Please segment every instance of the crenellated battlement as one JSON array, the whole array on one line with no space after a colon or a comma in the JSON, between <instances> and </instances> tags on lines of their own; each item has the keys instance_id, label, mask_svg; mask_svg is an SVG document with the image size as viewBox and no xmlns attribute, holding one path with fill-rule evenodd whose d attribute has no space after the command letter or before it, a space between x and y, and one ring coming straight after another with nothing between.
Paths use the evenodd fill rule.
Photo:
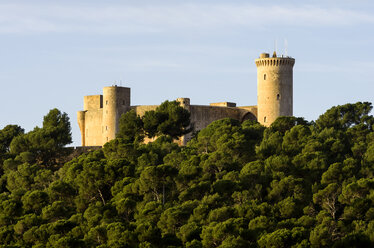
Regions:
<instances>
[{"instance_id":1,"label":"crenellated battlement","mask_svg":"<svg viewBox=\"0 0 374 248\"><path fill-rule=\"evenodd\" d=\"M278 57L276 58L260 58L255 60L256 65L257 67L264 66L289 66L293 67L295 63L295 59L290 57Z\"/></svg>"}]
</instances>

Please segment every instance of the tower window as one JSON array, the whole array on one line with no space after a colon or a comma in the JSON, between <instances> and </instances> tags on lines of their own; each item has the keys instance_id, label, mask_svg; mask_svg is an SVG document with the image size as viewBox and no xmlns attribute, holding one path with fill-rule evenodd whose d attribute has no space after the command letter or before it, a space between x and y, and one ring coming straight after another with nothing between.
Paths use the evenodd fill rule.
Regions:
<instances>
[{"instance_id":1,"label":"tower window","mask_svg":"<svg viewBox=\"0 0 374 248\"><path fill-rule=\"evenodd\" d=\"M266 123L266 115L264 118L264 123Z\"/></svg>"},{"instance_id":2,"label":"tower window","mask_svg":"<svg viewBox=\"0 0 374 248\"><path fill-rule=\"evenodd\" d=\"M280 100L280 94L277 94L277 100Z\"/></svg>"},{"instance_id":3,"label":"tower window","mask_svg":"<svg viewBox=\"0 0 374 248\"><path fill-rule=\"evenodd\" d=\"M106 130L108 130L108 127L106 125Z\"/></svg>"},{"instance_id":4,"label":"tower window","mask_svg":"<svg viewBox=\"0 0 374 248\"><path fill-rule=\"evenodd\" d=\"M106 105L108 105L108 100L106 100Z\"/></svg>"},{"instance_id":5,"label":"tower window","mask_svg":"<svg viewBox=\"0 0 374 248\"><path fill-rule=\"evenodd\" d=\"M266 80L266 74L264 74L264 80Z\"/></svg>"}]
</instances>

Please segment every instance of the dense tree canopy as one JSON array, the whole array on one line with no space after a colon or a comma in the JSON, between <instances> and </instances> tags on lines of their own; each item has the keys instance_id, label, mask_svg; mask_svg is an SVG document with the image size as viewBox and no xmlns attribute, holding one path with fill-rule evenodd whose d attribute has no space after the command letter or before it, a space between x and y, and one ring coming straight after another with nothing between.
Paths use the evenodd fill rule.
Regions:
<instances>
[{"instance_id":1,"label":"dense tree canopy","mask_svg":"<svg viewBox=\"0 0 374 248\"><path fill-rule=\"evenodd\" d=\"M165 102L160 108L141 117L130 111L122 117L118 138L107 143L103 148L79 156L66 163L61 163L62 147L71 141L70 126L67 115L53 109L44 119L43 126L25 134L19 126L6 126L0 133L2 161L0 187L0 244L5 247L209 247L374 247L374 120L370 113L372 107L370 103L347 104L329 109L314 122L307 122L303 118L289 117L279 117L268 129L253 121L240 122L230 119L225 119L214 122L199 132L185 147L178 146L173 140L186 132L189 126L188 115L175 102ZM158 136L154 142L142 143L144 136Z\"/></svg>"},{"instance_id":2,"label":"dense tree canopy","mask_svg":"<svg viewBox=\"0 0 374 248\"><path fill-rule=\"evenodd\" d=\"M191 130L187 128L190 124L190 115L189 111L180 106L179 107L180 103L175 101L165 101L159 106L154 110L146 112L142 118L144 125L144 129L147 134L150 138L161 135L168 135L173 138L177 138L184 134L189 133Z\"/></svg>"},{"instance_id":3,"label":"dense tree canopy","mask_svg":"<svg viewBox=\"0 0 374 248\"><path fill-rule=\"evenodd\" d=\"M12 140L10 144L10 154L17 154L21 155L27 153L30 160L29 162L35 162L46 165L53 165L60 157L64 155L62 148L66 145L72 142L70 121L66 113L62 113L57 109L53 109L44 117L43 128L36 127L31 131L23 135L19 135Z\"/></svg>"}]
</instances>

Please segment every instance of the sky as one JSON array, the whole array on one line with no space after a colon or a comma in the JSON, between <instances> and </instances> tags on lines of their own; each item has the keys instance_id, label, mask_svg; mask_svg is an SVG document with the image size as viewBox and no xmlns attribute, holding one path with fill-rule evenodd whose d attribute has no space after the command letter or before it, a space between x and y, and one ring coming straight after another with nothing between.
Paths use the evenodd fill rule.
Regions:
<instances>
[{"instance_id":1,"label":"sky","mask_svg":"<svg viewBox=\"0 0 374 248\"><path fill-rule=\"evenodd\" d=\"M74 146L80 146L80 134L76 116L78 111L83 109L83 96L102 94L102 88L115 84L131 88L131 105L153 105L180 97L189 97L192 104L207 105L212 102L236 102L238 106L256 105L257 99L256 67L254 61L263 52L283 54L295 58L294 75L294 115L312 121L333 106L361 101L374 102L374 1L370 0L259 1L219 0L152 0L120 1L112 0L102 1L96 0L34 1L0 0L0 129L9 124L18 124L28 132L36 126L42 126L43 117L51 109L56 108L67 113L71 121Z\"/></svg>"}]
</instances>

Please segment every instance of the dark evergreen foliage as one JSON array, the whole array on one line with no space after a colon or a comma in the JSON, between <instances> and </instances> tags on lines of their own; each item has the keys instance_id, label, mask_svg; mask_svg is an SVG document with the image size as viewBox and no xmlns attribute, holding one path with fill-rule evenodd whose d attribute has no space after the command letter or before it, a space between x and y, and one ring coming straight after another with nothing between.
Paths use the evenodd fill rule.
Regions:
<instances>
[{"instance_id":1,"label":"dark evergreen foliage","mask_svg":"<svg viewBox=\"0 0 374 248\"><path fill-rule=\"evenodd\" d=\"M0 131L1 175L0 184L0 245L6 247L234 247L374 247L374 118L370 115L371 103L348 104L331 108L316 121L310 123L301 118L280 117L268 129L253 121L238 122L227 118L214 122L199 132L187 146L181 147L174 143L173 139L183 134L189 125L183 109L173 102L165 102L163 107L140 118L132 111L121 117L119 137L105 145L102 149L81 155L64 164L60 163L65 145L71 141L70 126L67 115L53 109L44 119L43 126L25 134L19 126L8 126ZM145 136L151 137L158 136L154 142L146 144L141 142Z\"/></svg>"}]
</instances>

